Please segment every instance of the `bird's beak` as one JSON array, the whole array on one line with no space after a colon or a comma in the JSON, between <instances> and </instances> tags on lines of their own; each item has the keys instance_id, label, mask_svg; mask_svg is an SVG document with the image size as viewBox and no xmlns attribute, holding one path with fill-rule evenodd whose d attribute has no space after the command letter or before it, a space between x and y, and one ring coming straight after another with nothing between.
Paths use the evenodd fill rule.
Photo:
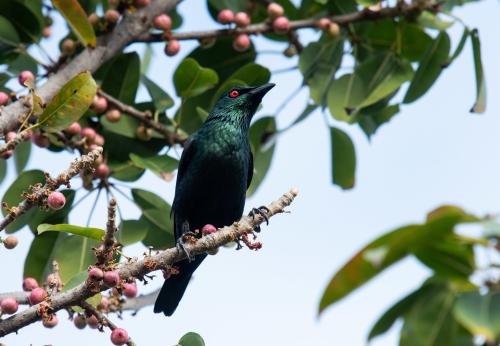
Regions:
<instances>
[{"instance_id":1,"label":"bird's beak","mask_svg":"<svg viewBox=\"0 0 500 346\"><path fill-rule=\"evenodd\" d=\"M261 86L257 87L256 87L249 91L248 93L254 95L259 98L262 99L266 93L272 89L275 85L274 83L268 83Z\"/></svg>"}]
</instances>

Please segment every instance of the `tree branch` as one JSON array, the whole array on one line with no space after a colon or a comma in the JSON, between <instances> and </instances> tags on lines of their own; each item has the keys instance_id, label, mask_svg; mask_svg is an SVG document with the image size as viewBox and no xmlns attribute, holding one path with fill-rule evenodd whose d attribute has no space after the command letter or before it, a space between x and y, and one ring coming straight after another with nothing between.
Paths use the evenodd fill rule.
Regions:
<instances>
[{"instance_id":1,"label":"tree branch","mask_svg":"<svg viewBox=\"0 0 500 346\"><path fill-rule=\"evenodd\" d=\"M52 76L37 90L37 94L42 100L46 105L66 82L79 73L87 70L93 73L104 63L113 57L131 42L135 41L138 37L146 32L151 27L152 19L160 13L164 13L173 9L177 4L179 0L155 0L149 5L133 13L129 12L124 13L124 17L119 23L113 31L106 35L99 37L95 48L88 47ZM28 113L29 109L21 101L17 101L5 107L2 111L0 118L0 135L16 128L19 124L19 118Z\"/></svg>"},{"instance_id":2,"label":"tree branch","mask_svg":"<svg viewBox=\"0 0 500 346\"><path fill-rule=\"evenodd\" d=\"M75 288L55 294L50 300L35 305L0 322L0 338L15 331L40 319L41 312L49 309L53 312L69 306L76 305L97 293L108 289L103 283L91 282L86 281ZM192 256L212 251L225 244L237 240L244 235L252 232L256 227L265 222L265 218L258 214L253 216L243 216L239 221L220 229L216 232L205 236L193 242L186 242L185 248ZM116 269L122 280L126 280L130 278L142 278L147 274L153 271L169 268L173 264L186 258L186 253L178 248L174 247L160 252L154 255L148 255L144 259L121 263ZM285 212L285 208L291 204L298 193L297 189L292 189L266 207L270 211L266 214L269 218L277 214Z\"/></svg>"},{"instance_id":3,"label":"tree branch","mask_svg":"<svg viewBox=\"0 0 500 346\"><path fill-rule=\"evenodd\" d=\"M23 142L28 140L31 138L32 134L32 130L31 129L27 129L17 134L15 138L11 140L4 144L0 145L0 156L6 152L10 150L15 150L16 147Z\"/></svg>"}]
</instances>

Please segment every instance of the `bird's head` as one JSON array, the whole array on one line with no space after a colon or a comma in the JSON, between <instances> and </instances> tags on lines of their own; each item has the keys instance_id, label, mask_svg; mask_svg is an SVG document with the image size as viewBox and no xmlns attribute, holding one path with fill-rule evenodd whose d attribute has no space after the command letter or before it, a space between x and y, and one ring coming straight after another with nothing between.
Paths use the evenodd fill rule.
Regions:
<instances>
[{"instance_id":1,"label":"bird's head","mask_svg":"<svg viewBox=\"0 0 500 346\"><path fill-rule=\"evenodd\" d=\"M251 119L255 113L265 94L276 85L272 83L268 83L257 87L237 87L230 89L223 93L210 113L209 118L215 119L216 118L228 121L236 121L244 124L249 125Z\"/></svg>"}]
</instances>

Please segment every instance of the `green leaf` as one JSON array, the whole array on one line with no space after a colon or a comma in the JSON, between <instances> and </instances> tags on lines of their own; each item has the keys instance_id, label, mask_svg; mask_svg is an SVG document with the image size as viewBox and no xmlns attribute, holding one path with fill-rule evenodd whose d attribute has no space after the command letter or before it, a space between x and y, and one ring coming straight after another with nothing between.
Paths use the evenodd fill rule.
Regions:
<instances>
[{"instance_id":1,"label":"green leaf","mask_svg":"<svg viewBox=\"0 0 500 346\"><path fill-rule=\"evenodd\" d=\"M263 117L258 120L250 127L249 134L249 139L253 154L253 161L254 169L252 181L247 191L247 196L251 196L257 189L264 179L271 164L275 148L274 140L269 146L268 142L272 136L276 133L276 123L274 117Z\"/></svg>"},{"instance_id":2,"label":"green leaf","mask_svg":"<svg viewBox=\"0 0 500 346\"><path fill-rule=\"evenodd\" d=\"M49 231L53 231L64 232L76 235L93 239L98 240L102 240L105 233L105 230L97 228L88 227L84 227L68 224L59 224L55 225L47 224L40 224L37 229L39 235L45 232Z\"/></svg>"},{"instance_id":3,"label":"green leaf","mask_svg":"<svg viewBox=\"0 0 500 346\"><path fill-rule=\"evenodd\" d=\"M162 198L154 193L149 191L135 188L131 190L132 195L134 201L138 207L142 210L156 209L160 210L164 213L170 215L171 206Z\"/></svg>"},{"instance_id":4,"label":"green leaf","mask_svg":"<svg viewBox=\"0 0 500 346\"><path fill-rule=\"evenodd\" d=\"M448 59L446 63L446 66L450 65L461 53L464 47L468 37L470 36L470 32L468 28L464 28L464 30L460 40L454 52Z\"/></svg>"},{"instance_id":5,"label":"green leaf","mask_svg":"<svg viewBox=\"0 0 500 346\"><path fill-rule=\"evenodd\" d=\"M7 161L5 160L0 160L0 185L6 176L7 172Z\"/></svg>"},{"instance_id":6,"label":"green leaf","mask_svg":"<svg viewBox=\"0 0 500 346\"><path fill-rule=\"evenodd\" d=\"M471 107L471 112L476 113L484 113L486 106L486 86L485 79L482 62L480 42L477 29L473 29L470 34L472 45L474 62L476 82L476 100L472 108Z\"/></svg>"},{"instance_id":7,"label":"green leaf","mask_svg":"<svg viewBox=\"0 0 500 346\"><path fill-rule=\"evenodd\" d=\"M400 108L398 104L394 105L387 105L386 107L379 109L378 108L372 109L371 106L360 110L358 118L358 122L360 126L365 133L369 138L374 134L375 134L379 127L385 123L390 121L395 114L399 113Z\"/></svg>"},{"instance_id":8,"label":"green leaf","mask_svg":"<svg viewBox=\"0 0 500 346\"><path fill-rule=\"evenodd\" d=\"M64 285L62 292L65 292L82 284L88 277L88 270L83 271L76 274L67 281ZM103 296L99 293L87 299L86 298L86 302L95 307L101 302L102 297ZM72 309L76 312L82 312L84 311L81 307L77 306L73 306Z\"/></svg>"},{"instance_id":9,"label":"green leaf","mask_svg":"<svg viewBox=\"0 0 500 346\"><path fill-rule=\"evenodd\" d=\"M62 87L58 93L53 98L42 113L36 126L42 127L45 131L52 132L56 132L62 130L78 120L90 106L96 93L96 83L89 72L82 72L74 77Z\"/></svg>"},{"instance_id":10,"label":"green leaf","mask_svg":"<svg viewBox=\"0 0 500 346\"><path fill-rule=\"evenodd\" d=\"M173 99L159 86L151 80L144 75L143 75L141 79L153 101L157 112L163 112L167 109L173 107L174 103Z\"/></svg>"},{"instance_id":11,"label":"green leaf","mask_svg":"<svg viewBox=\"0 0 500 346\"><path fill-rule=\"evenodd\" d=\"M118 241L124 246L131 245L141 241L145 238L148 232L148 224L142 220L123 220L120 225L119 230L117 237Z\"/></svg>"},{"instance_id":12,"label":"green leaf","mask_svg":"<svg viewBox=\"0 0 500 346\"><path fill-rule=\"evenodd\" d=\"M44 185L45 181L45 176L43 172L39 170L29 170L31 171L26 171L20 174L7 190L3 196L2 203L6 203L10 207L14 207L24 200L22 196L22 192L30 192L29 187L39 183ZM19 217L13 222L7 226L6 230L9 232L14 232L18 230L28 223L33 215L36 211L36 208L32 208ZM5 216L8 212L6 209L2 208L2 214Z\"/></svg>"},{"instance_id":13,"label":"green leaf","mask_svg":"<svg viewBox=\"0 0 500 346\"><path fill-rule=\"evenodd\" d=\"M134 154L130 154L130 158L134 165L140 168L147 169L149 170L161 178L167 180L171 180L171 173L178 167L179 161L167 155L161 155L150 157L141 157Z\"/></svg>"},{"instance_id":14,"label":"green leaf","mask_svg":"<svg viewBox=\"0 0 500 346\"><path fill-rule=\"evenodd\" d=\"M440 32L421 60L418 68L408 89L403 101L405 103L410 103L416 100L427 92L427 91L434 83L442 72L442 68L447 62L450 49L450 42L449 37L446 32Z\"/></svg>"},{"instance_id":15,"label":"green leaf","mask_svg":"<svg viewBox=\"0 0 500 346\"><path fill-rule=\"evenodd\" d=\"M6 52L11 50L17 47L20 42L20 39L17 33L16 29L8 19L0 15L0 53Z\"/></svg>"},{"instance_id":16,"label":"green leaf","mask_svg":"<svg viewBox=\"0 0 500 346\"><path fill-rule=\"evenodd\" d=\"M483 295L478 292L467 292L459 295L453 309L454 316L460 323L474 335L480 335L484 337L493 344L500 339L500 292L490 292Z\"/></svg>"},{"instance_id":17,"label":"green leaf","mask_svg":"<svg viewBox=\"0 0 500 346\"><path fill-rule=\"evenodd\" d=\"M118 162L108 161L108 164L111 170L111 176L116 179L123 181L128 181L128 182L137 180L144 174L145 170L137 167L133 165L131 161L123 162Z\"/></svg>"},{"instance_id":18,"label":"green leaf","mask_svg":"<svg viewBox=\"0 0 500 346\"><path fill-rule=\"evenodd\" d=\"M16 169L17 174L19 174L23 171L27 164L28 163L31 151L31 141L26 141L19 144L14 152L14 156Z\"/></svg>"},{"instance_id":19,"label":"green leaf","mask_svg":"<svg viewBox=\"0 0 500 346\"><path fill-rule=\"evenodd\" d=\"M114 97L127 104L134 104L135 99L140 79L140 58L136 52L132 52L119 55L110 62L110 66L106 73L105 77L102 83L102 90Z\"/></svg>"},{"instance_id":20,"label":"green leaf","mask_svg":"<svg viewBox=\"0 0 500 346\"><path fill-rule=\"evenodd\" d=\"M70 26L73 32L78 38L84 46L96 47L96 37L93 28L88 19L87 15L77 0L51 0L54 7L59 10Z\"/></svg>"},{"instance_id":21,"label":"green leaf","mask_svg":"<svg viewBox=\"0 0 500 346\"><path fill-rule=\"evenodd\" d=\"M176 70L174 74L174 84L178 95L185 99L199 95L215 86L218 82L218 77L216 72L209 68L204 68L199 65L197 61L191 58L186 58L181 63Z\"/></svg>"},{"instance_id":22,"label":"green leaf","mask_svg":"<svg viewBox=\"0 0 500 346\"><path fill-rule=\"evenodd\" d=\"M40 12L40 8L36 14L33 10L37 5L35 4L29 4L34 2L38 4L38 7L42 7L39 1L34 0L24 3L24 1L18 0L12 0L10 1L0 1L0 15L9 20L15 28L21 42L27 43L38 42L41 35L44 24L39 12Z\"/></svg>"},{"instance_id":23,"label":"green leaf","mask_svg":"<svg viewBox=\"0 0 500 346\"><path fill-rule=\"evenodd\" d=\"M32 242L24 263L23 277L34 277L38 282L42 282L51 269L51 261L53 253L54 252L58 237L63 235L55 232L48 232L34 238Z\"/></svg>"},{"instance_id":24,"label":"green leaf","mask_svg":"<svg viewBox=\"0 0 500 346\"><path fill-rule=\"evenodd\" d=\"M327 104L331 114L336 120L348 122L349 123L354 121L354 119L351 115L353 110L361 103L364 98L365 92L363 80L356 74L346 74L333 81L328 91L327 98Z\"/></svg>"},{"instance_id":25,"label":"green leaf","mask_svg":"<svg viewBox=\"0 0 500 346\"><path fill-rule=\"evenodd\" d=\"M198 334L194 332L188 332L179 340L178 345L179 346L205 346L205 343L202 337Z\"/></svg>"},{"instance_id":26,"label":"green leaf","mask_svg":"<svg viewBox=\"0 0 500 346\"><path fill-rule=\"evenodd\" d=\"M397 28L399 32L400 37L398 43L400 43L400 54L402 57L411 61L420 61L426 52L432 44L432 39L420 26L410 23L403 21Z\"/></svg>"},{"instance_id":27,"label":"green leaf","mask_svg":"<svg viewBox=\"0 0 500 346\"><path fill-rule=\"evenodd\" d=\"M446 21L440 18L437 14L429 12L430 11L422 11L419 16L418 19L418 23L422 26L426 28L440 30L446 30L451 27L454 23L455 22L450 21Z\"/></svg>"},{"instance_id":28,"label":"green leaf","mask_svg":"<svg viewBox=\"0 0 500 346\"><path fill-rule=\"evenodd\" d=\"M170 211L166 214L164 210L158 209L147 209L143 211L143 215L139 221L147 222L148 226L148 231L146 237L142 241L145 246L151 246L156 249L161 249L175 246L175 242L173 226L173 221L170 216Z\"/></svg>"},{"instance_id":29,"label":"green leaf","mask_svg":"<svg viewBox=\"0 0 500 346\"><path fill-rule=\"evenodd\" d=\"M339 186L343 189L349 189L353 187L355 182L356 158L355 149L351 139L345 132L337 128L330 128L332 157L332 177L333 183Z\"/></svg>"}]
</instances>

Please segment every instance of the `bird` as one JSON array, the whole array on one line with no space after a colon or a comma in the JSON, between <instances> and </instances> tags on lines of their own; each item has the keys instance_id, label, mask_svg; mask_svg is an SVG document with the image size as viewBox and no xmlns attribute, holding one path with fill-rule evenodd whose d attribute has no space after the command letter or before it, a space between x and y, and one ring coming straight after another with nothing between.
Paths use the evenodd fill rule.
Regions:
<instances>
[{"instance_id":1,"label":"bird","mask_svg":"<svg viewBox=\"0 0 500 346\"><path fill-rule=\"evenodd\" d=\"M230 225L241 218L245 206L246 191L250 185L253 175L253 159L248 136L251 121L263 98L276 84L268 83L257 87L243 87L233 88L223 93L215 104L202 126L187 139L179 162L174 199L171 210L174 220L174 234L177 242L182 244L182 236L187 233L201 230L203 226L210 224L218 228ZM187 253L187 258L177 263L178 273L170 276L164 283L154 305L154 312L172 316L183 296L193 274L208 254L195 255L192 259Z\"/></svg>"}]
</instances>

